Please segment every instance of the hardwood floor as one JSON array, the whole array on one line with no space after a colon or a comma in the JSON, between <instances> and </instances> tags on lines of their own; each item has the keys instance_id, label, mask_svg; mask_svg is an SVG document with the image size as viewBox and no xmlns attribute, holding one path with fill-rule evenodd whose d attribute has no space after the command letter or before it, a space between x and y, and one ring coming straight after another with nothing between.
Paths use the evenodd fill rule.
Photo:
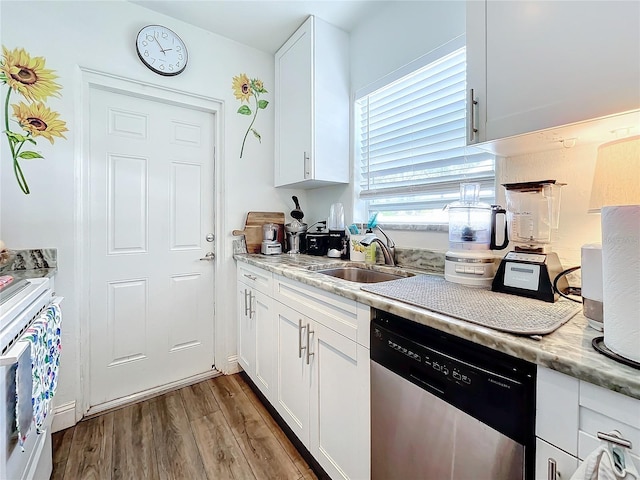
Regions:
<instances>
[{"instance_id":1,"label":"hardwood floor","mask_svg":"<svg viewBox=\"0 0 640 480\"><path fill-rule=\"evenodd\" d=\"M173 392L83 421L71 428L53 434L53 469L52 480L109 479L187 479L191 480L236 479L316 479L315 475L240 375L217 377Z\"/></svg>"}]
</instances>

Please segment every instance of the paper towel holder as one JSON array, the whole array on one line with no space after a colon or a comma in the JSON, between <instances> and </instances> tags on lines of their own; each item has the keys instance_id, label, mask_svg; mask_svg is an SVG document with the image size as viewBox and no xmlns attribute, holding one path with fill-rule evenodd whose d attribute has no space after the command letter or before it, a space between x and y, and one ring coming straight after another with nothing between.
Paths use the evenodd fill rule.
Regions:
<instances>
[{"instance_id":1,"label":"paper towel holder","mask_svg":"<svg viewBox=\"0 0 640 480\"><path fill-rule=\"evenodd\" d=\"M617 354L608 348L605 344L604 340L604 336L595 337L592 341L592 347L598 352L618 362L634 368L640 370L640 363Z\"/></svg>"}]
</instances>

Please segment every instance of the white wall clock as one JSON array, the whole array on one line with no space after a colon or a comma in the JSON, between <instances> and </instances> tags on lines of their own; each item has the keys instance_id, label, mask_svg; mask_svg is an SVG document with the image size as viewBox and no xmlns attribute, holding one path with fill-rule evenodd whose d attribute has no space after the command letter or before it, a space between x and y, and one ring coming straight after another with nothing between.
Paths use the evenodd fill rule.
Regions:
<instances>
[{"instance_id":1,"label":"white wall clock","mask_svg":"<svg viewBox=\"0 0 640 480\"><path fill-rule=\"evenodd\" d=\"M186 66L188 58L186 46L180 37L170 29L159 25L149 25L142 28L137 35L136 44L137 53L141 61L150 69L154 72L166 76L172 76L177 75L183 72Z\"/></svg>"}]
</instances>

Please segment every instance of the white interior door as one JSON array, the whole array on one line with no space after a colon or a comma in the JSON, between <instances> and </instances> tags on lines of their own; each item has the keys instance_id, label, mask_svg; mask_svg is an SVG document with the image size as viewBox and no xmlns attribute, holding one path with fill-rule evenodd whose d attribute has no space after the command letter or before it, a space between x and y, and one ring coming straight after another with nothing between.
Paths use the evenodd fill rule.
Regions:
<instances>
[{"instance_id":1,"label":"white interior door","mask_svg":"<svg viewBox=\"0 0 640 480\"><path fill-rule=\"evenodd\" d=\"M200 261L215 245L206 238L214 228L214 114L94 88L90 89L90 219L89 223L90 353L90 407L205 372L213 367L214 331L214 266L212 261Z\"/></svg>"}]
</instances>

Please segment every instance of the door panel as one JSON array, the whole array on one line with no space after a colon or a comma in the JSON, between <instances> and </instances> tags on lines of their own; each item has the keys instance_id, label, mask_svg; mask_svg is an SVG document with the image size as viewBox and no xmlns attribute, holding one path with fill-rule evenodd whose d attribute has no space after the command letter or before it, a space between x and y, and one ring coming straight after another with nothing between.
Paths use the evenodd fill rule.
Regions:
<instances>
[{"instance_id":1,"label":"door panel","mask_svg":"<svg viewBox=\"0 0 640 480\"><path fill-rule=\"evenodd\" d=\"M109 255L116 255L130 253L147 253L148 239L148 218L147 158L112 154L108 156L107 175L108 186L106 203L108 207L107 219L108 251Z\"/></svg>"},{"instance_id":2,"label":"door panel","mask_svg":"<svg viewBox=\"0 0 640 480\"><path fill-rule=\"evenodd\" d=\"M299 351L300 342L306 347L306 337L309 320L297 312L286 306L278 303L277 307L277 376L277 399L276 408L280 414L304 445L309 449L309 409L310 369L305 360L305 351L300 358ZM301 333L299 326L300 319L303 325Z\"/></svg>"},{"instance_id":3,"label":"door panel","mask_svg":"<svg viewBox=\"0 0 640 480\"><path fill-rule=\"evenodd\" d=\"M274 385L276 352L274 352L275 339L274 337L275 329L273 307L273 299L254 289L254 304L253 308L255 317L256 342L255 347L256 352L255 365L255 374L256 384L268 400L272 401L275 393Z\"/></svg>"},{"instance_id":4,"label":"door panel","mask_svg":"<svg viewBox=\"0 0 640 480\"><path fill-rule=\"evenodd\" d=\"M370 412L369 367L369 351L364 347L315 321L314 327L316 340L314 344L313 357L311 400L311 416L314 420L311 425L311 452L331 478L346 478L353 479L370 478L370 455L369 416Z\"/></svg>"},{"instance_id":5,"label":"door panel","mask_svg":"<svg viewBox=\"0 0 640 480\"><path fill-rule=\"evenodd\" d=\"M214 231L214 114L94 88L90 91L89 234L90 363L91 380L89 405L93 406L208 371L213 365L214 275L213 262L199 260L212 248L203 238Z\"/></svg>"}]
</instances>

